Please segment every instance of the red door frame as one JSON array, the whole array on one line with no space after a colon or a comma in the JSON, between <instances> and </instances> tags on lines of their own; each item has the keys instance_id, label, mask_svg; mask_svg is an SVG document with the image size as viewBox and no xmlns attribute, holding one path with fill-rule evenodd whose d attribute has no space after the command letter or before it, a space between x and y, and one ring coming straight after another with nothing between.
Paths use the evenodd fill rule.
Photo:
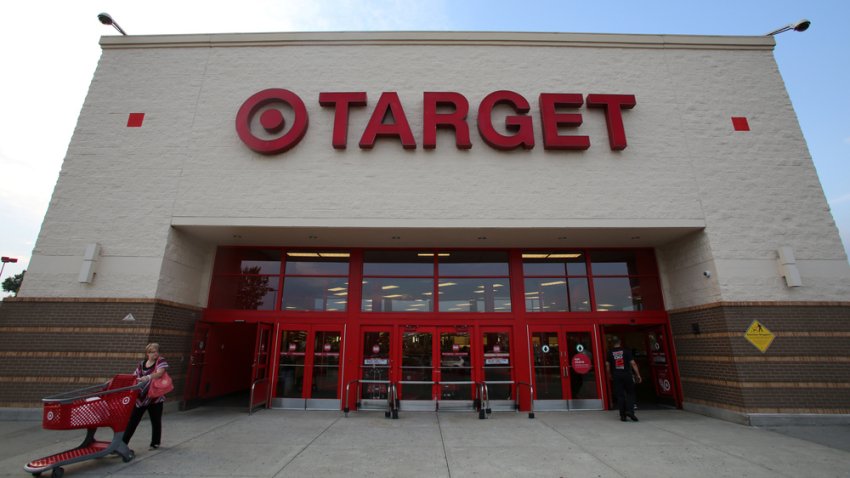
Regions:
<instances>
[{"instance_id":1,"label":"red door frame","mask_svg":"<svg viewBox=\"0 0 850 478\"><path fill-rule=\"evenodd\" d=\"M642 321L636 324L634 320L629 324L615 322L609 324L605 324L600 332L600 341L603 348L603 358L607 357L607 344L604 338L606 334L614 334L621 333L635 326L639 332L647 332L653 329L662 331L664 336L664 345L668 358L667 358L670 368L671 377L673 381L673 399L677 408L681 409L683 405L683 394L678 365L678 360L676 355L675 344L672 337L672 328L668 320L657 320L653 321ZM609 389L611 385L606 378L606 389ZM606 399L605 403L607 408L609 401ZM645 382L649 377L642 377ZM613 392L608 390L608 394Z\"/></svg>"},{"instance_id":2,"label":"red door frame","mask_svg":"<svg viewBox=\"0 0 850 478\"><path fill-rule=\"evenodd\" d=\"M257 324L255 344L252 365L251 402L249 406L252 410L258 405L265 403L266 408L270 406L272 374L275 370L275 365L272 361L277 343L276 332L276 324L272 323L261 322Z\"/></svg>"},{"instance_id":3,"label":"red door frame","mask_svg":"<svg viewBox=\"0 0 850 478\"><path fill-rule=\"evenodd\" d=\"M314 359L315 355L315 332L338 332L341 339L339 365L340 369L337 384L337 399L343 400L345 376L345 367L346 325L337 323L332 324L280 323L275 331L275 339L278 344L274 353L275 359L273 382L270 391L272 398L276 392L279 381L279 358L284 346L282 339L283 331L303 331L307 333L305 348L304 375L301 398L310 399L312 388Z\"/></svg>"},{"instance_id":4,"label":"red door frame","mask_svg":"<svg viewBox=\"0 0 850 478\"><path fill-rule=\"evenodd\" d=\"M520 362L518 358L521 345L515 340L514 327L504 325L502 326L490 325L475 327L475 333L471 340L474 351L472 355L473 376L473 380L477 382L485 382L485 368L486 362L484 346L484 334L489 333L506 333L509 341L510 380L515 383L511 386L511 396L515 401L518 396L518 387L516 383L518 379L518 365Z\"/></svg>"},{"instance_id":5,"label":"red door frame","mask_svg":"<svg viewBox=\"0 0 850 478\"><path fill-rule=\"evenodd\" d=\"M567 325L552 324L546 325L537 324L529 326L528 346L530 357L533 357L531 336L535 333L548 332L555 332L558 338L559 350L559 375L561 379L562 400L573 400L569 373L574 373L569 358L567 335L571 333L586 333L590 334L592 360L596 381L597 397L604 402L604 388L601 384L605 377L604 370L604 362L600 360L601 356L601 335L598 331L598 327L592 324L578 325L573 324ZM535 399L537 399L537 390L536 375L533 370L533 363L531 363L530 378L535 388Z\"/></svg>"},{"instance_id":6,"label":"red door frame","mask_svg":"<svg viewBox=\"0 0 850 478\"><path fill-rule=\"evenodd\" d=\"M187 402L198 398L204 370L206 354L206 347L211 326L209 323L198 321L195 325L195 329L193 335L190 358L190 362L186 379L183 400Z\"/></svg>"}]
</instances>

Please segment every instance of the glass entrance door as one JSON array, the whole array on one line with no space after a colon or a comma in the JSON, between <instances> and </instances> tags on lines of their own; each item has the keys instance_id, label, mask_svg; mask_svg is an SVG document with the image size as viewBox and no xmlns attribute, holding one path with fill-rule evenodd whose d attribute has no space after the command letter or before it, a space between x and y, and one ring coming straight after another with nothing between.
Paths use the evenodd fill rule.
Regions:
<instances>
[{"instance_id":1,"label":"glass entrance door","mask_svg":"<svg viewBox=\"0 0 850 478\"><path fill-rule=\"evenodd\" d=\"M515 405L514 398L514 372L511 352L512 343L509 329L484 329L481 333L482 370L481 377L487 385L491 408L513 410Z\"/></svg>"},{"instance_id":2,"label":"glass entrance door","mask_svg":"<svg viewBox=\"0 0 850 478\"><path fill-rule=\"evenodd\" d=\"M272 406L276 408L331 410L340 410L340 357L342 342L342 330L332 326L305 326L301 327L285 326L281 331L279 365Z\"/></svg>"},{"instance_id":3,"label":"glass entrance door","mask_svg":"<svg viewBox=\"0 0 850 478\"><path fill-rule=\"evenodd\" d=\"M548 327L531 331L531 351L533 359L535 398L535 408L542 410L556 410L603 409L603 404L600 398L599 381L600 374L594 354L595 329L576 330L559 327Z\"/></svg>"},{"instance_id":4,"label":"glass entrance door","mask_svg":"<svg viewBox=\"0 0 850 478\"><path fill-rule=\"evenodd\" d=\"M393 376L392 371L393 360L392 353L395 347L392 341L393 334L390 328L363 328L362 333L362 346L360 368L360 377L362 381L360 389L360 400L362 408L386 408L388 384Z\"/></svg>"},{"instance_id":5,"label":"glass entrance door","mask_svg":"<svg viewBox=\"0 0 850 478\"><path fill-rule=\"evenodd\" d=\"M454 404L444 404L444 406L455 406L464 407L470 404L473 396L474 384L472 377L472 370L470 332L467 327L439 328L440 342L439 346L440 356L439 373L439 400L459 402Z\"/></svg>"},{"instance_id":6,"label":"glass entrance door","mask_svg":"<svg viewBox=\"0 0 850 478\"><path fill-rule=\"evenodd\" d=\"M467 327L423 327L407 326L400 330L400 359L397 372L389 375L399 377L398 383L401 408L411 410L435 410L442 401L440 407L472 409L472 400L474 392L471 333Z\"/></svg>"},{"instance_id":7,"label":"glass entrance door","mask_svg":"<svg viewBox=\"0 0 850 478\"><path fill-rule=\"evenodd\" d=\"M438 379L434 365L435 348L437 344L434 339L436 332L435 328L425 328L405 327L401 335L401 360L400 367L399 394L402 408L415 409L434 409L437 396L435 389L435 385ZM413 401L421 402L417 404L411 403Z\"/></svg>"}]
</instances>

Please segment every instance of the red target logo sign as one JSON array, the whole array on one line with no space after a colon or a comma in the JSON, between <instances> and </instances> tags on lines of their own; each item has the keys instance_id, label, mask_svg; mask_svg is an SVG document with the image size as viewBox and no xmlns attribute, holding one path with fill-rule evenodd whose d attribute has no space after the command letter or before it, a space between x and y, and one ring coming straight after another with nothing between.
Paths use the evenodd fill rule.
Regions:
<instances>
[{"instance_id":1,"label":"red target logo sign","mask_svg":"<svg viewBox=\"0 0 850 478\"><path fill-rule=\"evenodd\" d=\"M306 133L308 125L308 114L304 103L298 95L286 89L266 89L253 95L244 102L237 113L236 122L236 128L239 138L252 150L259 153L269 155L282 153L297 145ZM259 122L263 130L270 135L278 134L285 129L286 121L280 109L274 105L287 105L294 114L294 118L288 131L280 136L272 139L264 139L256 136L251 129L251 123L259 111L265 109L260 115Z\"/></svg>"}]
</instances>

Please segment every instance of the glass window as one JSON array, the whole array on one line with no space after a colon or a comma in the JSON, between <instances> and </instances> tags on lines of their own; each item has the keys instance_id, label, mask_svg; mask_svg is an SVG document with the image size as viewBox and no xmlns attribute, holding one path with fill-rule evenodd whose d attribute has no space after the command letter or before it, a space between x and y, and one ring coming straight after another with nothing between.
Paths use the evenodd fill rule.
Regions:
<instances>
[{"instance_id":1,"label":"glass window","mask_svg":"<svg viewBox=\"0 0 850 478\"><path fill-rule=\"evenodd\" d=\"M438 273L440 277L451 276L509 276L508 256L507 252L495 251L454 251L449 253L442 253L438 255Z\"/></svg>"},{"instance_id":2,"label":"glass window","mask_svg":"<svg viewBox=\"0 0 850 478\"><path fill-rule=\"evenodd\" d=\"M279 286L279 276L245 275L247 276L219 276L214 279L209 301L210 308L250 310L273 310Z\"/></svg>"},{"instance_id":3,"label":"glass window","mask_svg":"<svg viewBox=\"0 0 850 478\"><path fill-rule=\"evenodd\" d=\"M615 277L608 278L593 278L596 301L596 305L597 311L636 311L643 310L642 299L639 293L639 278Z\"/></svg>"},{"instance_id":4,"label":"glass window","mask_svg":"<svg viewBox=\"0 0 850 478\"><path fill-rule=\"evenodd\" d=\"M218 248L214 269L216 274L280 274L281 253L279 249L253 249L226 247Z\"/></svg>"},{"instance_id":5,"label":"glass window","mask_svg":"<svg viewBox=\"0 0 850 478\"><path fill-rule=\"evenodd\" d=\"M586 259L583 253L576 251L566 251L562 252L526 252L522 254L524 276L545 276L586 275Z\"/></svg>"},{"instance_id":6,"label":"glass window","mask_svg":"<svg viewBox=\"0 0 850 478\"><path fill-rule=\"evenodd\" d=\"M565 312L569 310L567 299L567 283L565 278L540 278L528 279L525 279L525 294L526 308L528 312Z\"/></svg>"},{"instance_id":7,"label":"glass window","mask_svg":"<svg viewBox=\"0 0 850 478\"><path fill-rule=\"evenodd\" d=\"M290 275L334 275L347 276L349 271L349 253L343 252L299 252L294 251L286 253L286 261L285 274Z\"/></svg>"},{"instance_id":8,"label":"glass window","mask_svg":"<svg viewBox=\"0 0 850 478\"><path fill-rule=\"evenodd\" d=\"M434 253L411 251L365 251L364 258L363 272L364 276L376 275L391 276L433 276L434 270L433 264L434 258Z\"/></svg>"},{"instance_id":9,"label":"glass window","mask_svg":"<svg viewBox=\"0 0 850 478\"><path fill-rule=\"evenodd\" d=\"M591 261L591 268L593 276L606 275L634 275L638 274L637 261L636 256L634 251L594 251L590 253Z\"/></svg>"},{"instance_id":10,"label":"glass window","mask_svg":"<svg viewBox=\"0 0 850 478\"><path fill-rule=\"evenodd\" d=\"M546 312L589 311L590 307L589 292L587 278L525 278L525 298L527 312Z\"/></svg>"},{"instance_id":11,"label":"glass window","mask_svg":"<svg viewBox=\"0 0 850 478\"><path fill-rule=\"evenodd\" d=\"M348 287L347 277L285 277L284 282L282 304L282 310L315 311L346 311Z\"/></svg>"},{"instance_id":12,"label":"glass window","mask_svg":"<svg viewBox=\"0 0 850 478\"><path fill-rule=\"evenodd\" d=\"M365 278L363 282L362 311L367 312L433 312L433 279L405 278Z\"/></svg>"},{"instance_id":13,"label":"glass window","mask_svg":"<svg viewBox=\"0 0 850 478\"><path fill-rule=\"evenodd\" d=\"M438 284L439 296L439 311L444 312L511 312L510 291L510 284L508 278L498 278L496 279L440 279Z\"/></svg>"}]
</instances>

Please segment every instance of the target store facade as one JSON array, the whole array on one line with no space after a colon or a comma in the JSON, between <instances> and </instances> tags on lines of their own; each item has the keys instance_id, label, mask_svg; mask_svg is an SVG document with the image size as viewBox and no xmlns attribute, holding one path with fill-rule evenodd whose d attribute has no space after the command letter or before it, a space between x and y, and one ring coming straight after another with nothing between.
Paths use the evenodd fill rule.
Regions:
<instances>
[{"instance_id":1,"label":"target store facade","mask_svg":"<svg viewBox=\"0 0 850 478\"><path fill-rule=\"evenodd\" d=\"M244 396L258 406L293 409L380 409L394 392L401 411L470 409L486 397L494 410L605 410L613 403L602 357L616 334L633 350L645 381L638 388L638 403L646 407L678 407L748 423L793 416L846 417L850 412L850 369L835 364L850 361L850 268L772 52L773 37L437 32L351 32L102 37L103 52L75 131L20 294L0 306L0 406L38 407L41 396L100 381L134 366L147 342L159 342L179 386L172 400L187 406L223 396Z\"/></svg>"}]
</instances>

